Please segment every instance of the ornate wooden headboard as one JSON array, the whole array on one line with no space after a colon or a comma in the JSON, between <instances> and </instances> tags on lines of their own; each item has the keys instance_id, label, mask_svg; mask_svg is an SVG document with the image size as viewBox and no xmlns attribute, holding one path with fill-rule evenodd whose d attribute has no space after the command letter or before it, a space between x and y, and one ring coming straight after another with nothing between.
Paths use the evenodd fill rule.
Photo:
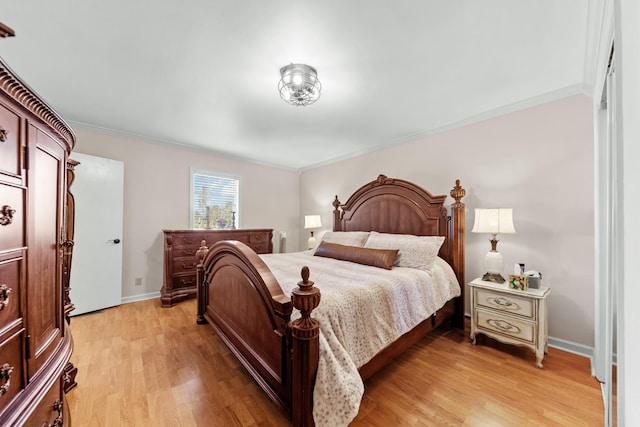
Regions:
<instances>
[{"instance_id":1,"label":"ornate wooden headboard","mask_svg":"<svg viewBox=\"0 0 640 427\"><path fill-rule=\"evenodd\" d=\"M410 182L400 179L390 178L381 174L377 179L366 184L353 193L346 203L342 204L336 195L334 202L334 231L375 231L384 233L409 234L424 236L444 236L445 240L441 248L439 255L451 265L461 286L464 286L465 205L461 201L466 192L457 181L450 194L455 201L451 206L451 211L449 215L445 206L446 195L433 195L428 191ZM460 313L464 310L462 298L460 299Z\"/></svg>"}]
</instances>

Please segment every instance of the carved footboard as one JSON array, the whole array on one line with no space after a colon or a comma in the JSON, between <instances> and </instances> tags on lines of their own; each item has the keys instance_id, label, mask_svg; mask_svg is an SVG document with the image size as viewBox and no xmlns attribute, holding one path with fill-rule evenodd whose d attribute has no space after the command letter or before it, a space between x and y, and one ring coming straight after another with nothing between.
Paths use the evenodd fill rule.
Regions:
<instances>
[{"instance_id":1,"label":"carved footboard","mask_svg":"<svg viewBox=\"0 0 640 427\"><path fill-rule=\"evenodd\" d=\"M288 415L296 426L313 425L311 410L313 384L318 362L319 334L317 322L310 318L311 311L318 305L320 298L319 292L308 279L308 272L306 268L299 286L293 293L295 307L301 311L302 318L289 324L293 306L291 298L283 293L282 289L272 273L256 253L243 243L235 241L223 241L215 244L208 252L199 268L198 303L198 323L208 322L276 405Z\"/></svg>"}]
</instances>

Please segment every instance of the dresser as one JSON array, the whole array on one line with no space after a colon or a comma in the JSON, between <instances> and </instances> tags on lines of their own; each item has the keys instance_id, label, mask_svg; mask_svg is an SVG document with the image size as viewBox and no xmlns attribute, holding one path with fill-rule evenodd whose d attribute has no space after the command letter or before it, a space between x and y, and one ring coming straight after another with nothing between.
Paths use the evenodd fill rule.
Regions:
<instances>
[{"instance_id":1,"label":"dresser","mask_svg":"<svg viewBox=\"0 0 640 427\"><path fill-rule=\"evenodd\" d=\"M161 301L162 307L170 307L183 300L197 297L197 268L198 261L196 254L203 240L210 249L216 242L224 240L237 240L246 244L259 254L272 253L273 249L272 237L273 229L205 230L164 230L164 264L163 285L161 289Z\"/></svg>"},{"instance_id":2,"label":"dresser","mask_svg":"<svg viewBox=\"0 0 640 427\"><path fill-rule=\"evenodd\" d=\"M471 325L470 336L472 343L476 344L476 335L481 333L504 343L528 347L536 354L536 365L542 369L542 361L547 350L548 340L547 305L547 298L550 292L549 287L543 287L522 291L509 288L507 282L501 284L484 281L478 278L469 283L471 298Z\"/></svg>"},{"instance_id":3,"label":"dresser","mask_svg":"<svg viewBox=\"0 0 640 427\"><path fill-rule=\"evenodd\" d=\"M69 362L72 350L72 341L64 311L72 309L62 272L69 271L73 241L66 231L73 220L68 204L69 154L75 143L75 137L70 127L25 83L0 59L0 426L15 426L70 425L64 395L74 386L75 368Z\"/></svg>"}]
</instances>

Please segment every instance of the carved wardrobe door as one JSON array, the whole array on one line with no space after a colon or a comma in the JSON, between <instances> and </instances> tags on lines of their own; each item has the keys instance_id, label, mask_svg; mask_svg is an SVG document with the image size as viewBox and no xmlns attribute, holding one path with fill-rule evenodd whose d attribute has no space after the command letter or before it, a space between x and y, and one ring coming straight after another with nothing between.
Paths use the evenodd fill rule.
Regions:
<instances>
[{"instance_id":1,"label":"carved wardrobe door","mask_svg":"<svg viewBox=\"0 0 640 427\"><path fill-rule=\"evenodd\" d=\"M65 149L56 139L33 125L29 125L28 149L29 163L28 181L29 192L28 203L29 233L27 239L28 252L27 299L29 306L38 308L28 311L27 319L29 364L27 376L32 377L50 357L59 343L64 330L62 305L62 260L59 243L62 237L64 208L66 197L66 183L65 179L66 165Z\"/></svg>"}]
</instances>

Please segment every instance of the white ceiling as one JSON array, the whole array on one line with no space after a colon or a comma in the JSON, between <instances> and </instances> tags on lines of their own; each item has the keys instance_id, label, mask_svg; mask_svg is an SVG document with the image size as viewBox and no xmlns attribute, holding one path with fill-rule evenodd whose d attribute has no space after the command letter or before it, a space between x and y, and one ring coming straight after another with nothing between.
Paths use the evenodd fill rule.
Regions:
<instances>
[{"instance_id":1,"label":"white ceiling","mask_svg":"<svg viewBox=\"0 0 640 427\"><path fill-rule=\"evenodd\" d=\"M589 0L324 0L320 1L242 0L59 0L0 0L0 21L14 29L17 37L0 39L0 56L73 126L82 124L178 144L189 145L277 166L298 169L354 155L501 112L584 90ZM310 107L295 107L280 100L277 89L280 67L292 63L304 62L316 68L322 84L322 97Z\"/></svg>"}]
</instances>

